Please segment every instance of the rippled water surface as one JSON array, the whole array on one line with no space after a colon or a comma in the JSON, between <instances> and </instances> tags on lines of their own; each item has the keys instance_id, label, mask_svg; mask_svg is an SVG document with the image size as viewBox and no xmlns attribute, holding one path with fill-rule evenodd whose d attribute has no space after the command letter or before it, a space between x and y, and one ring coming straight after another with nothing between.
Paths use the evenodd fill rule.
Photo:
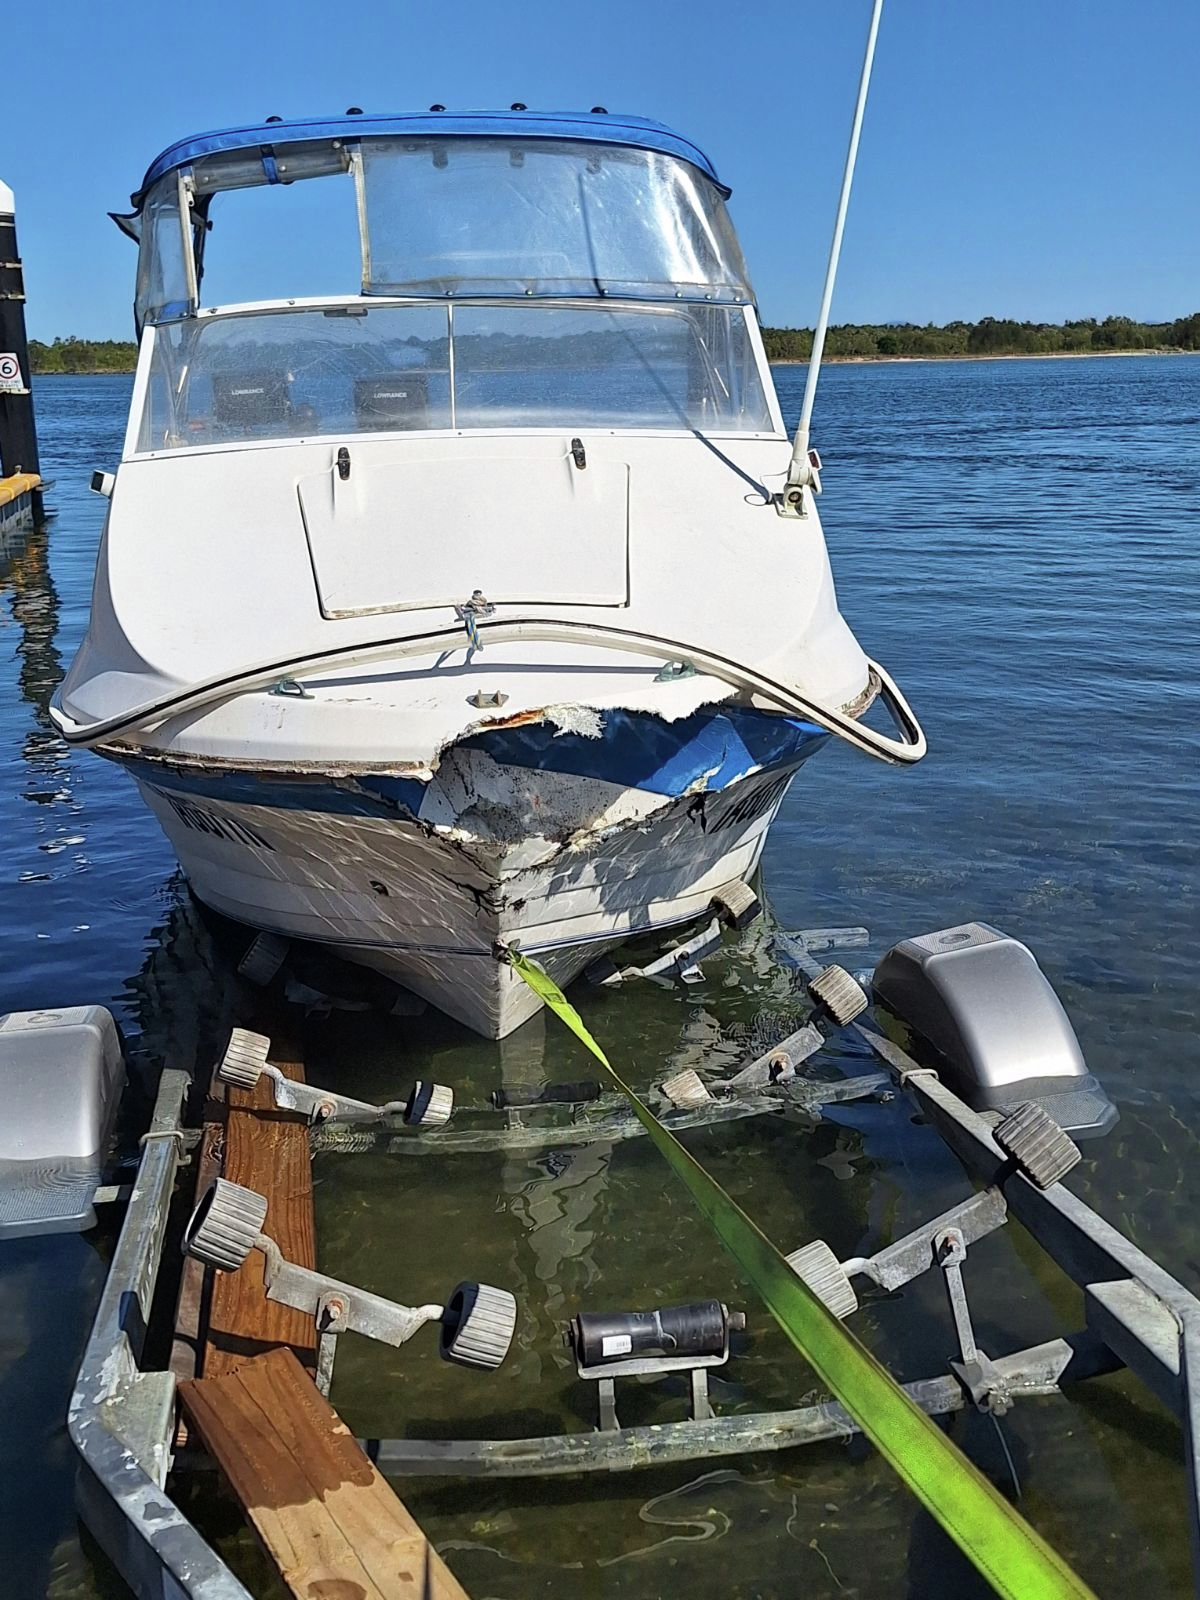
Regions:
<instances>
[{"instance_id":1,"label":"rippled water surface","mask_svg":"<svg viewBox=\"0 0 1200 1600\"><path fill-rule=\"evenodd\" d=\"M1188 1177L1196 1168L1200 613L1200 359L1152 358L834 367L822 378L818 438L826 466L822 510L846 618L906 689L927 727L930 757L904 773L827 749L796 782L766 850L765 885L784 925L868 924L876 952L901 937L982 915L1032 944L1068 1006L1087 1056L1123 1112L1117 1132L1090 1150L1074 1186L1194 1288L1200 1242ZM516 1291L523 1310L513 1357L491 1380L445 1367L421 1338L402 1351L345 1340L333 1397L356 1432L515 1436L591 1426L593 1395L575 1376L557 1332L570 1313L717 1295L750 1311L750 1334L712 1386L721 1411L795 1404L814 1384L642 1142L499 1154L319 1154L315 1167L322 1260L341 1275L410 1302L438 1298L459 1276L487 1277ZM89 472L118 457L130 382L124 378L43 379L36 397L54 520L47 532L0 551L0 1011L98 1000L119 1015L133 1072L129 1138L162 1061L207 1071L229 1022L249 1019L254 1002L233 974L239 935L194 909L163 839L119 772L56 741L45 704L85 625L102 502L84 491ZM588 1479L407 1486L406 1498L475 1598L970 1596L980 1587L867 1449L833 1443L786 1454ZM75 1520L64 1408L114 1238L109 1224L84 1237L0 1245L0 1590L5 1596L114 1597L122 1588ZM1026 1402L1002 1424L1027 1514L1103 1593L1190 1594L1179 1429L1131 1380L1114 1376L1067 1400ZM962 1176L934 1139L893 1106L853 1111L818 1127L772 1118L693 1135L694 1150L784 1248L823 1235L844 1255L864 1253L966 1192ZM439 1020L297 1015L313 1076L380 1099L417 1074L449 1079L477 1103L503 1079L577 1080L586 1069L568 1040L537 1021L498 1047ZM792 1000L759 935L708 964L703 988L580 994L588 1022L641 1084L707 1057L733 1027ZM1026 1239L1004 1233L972 1249L968 1275L980 1341L995 1352L1079 1325L1079 1297ZM923 1285L859 1313L861 1333L905 1378L941 1371L951 1342L939 1287ZM260 1594L274 1595L258 1555L207 1487L190 1508ZM958 1417L952 1435L1005 1486L1013 1476L991 1422ZM630 1385L621 1412L629 1423L682 1415L678 1391ZM779 370L786 410L797 409L803 369ZM786 595L763 598L763 629L777 626Z\"/></svg>"}]
</instances>

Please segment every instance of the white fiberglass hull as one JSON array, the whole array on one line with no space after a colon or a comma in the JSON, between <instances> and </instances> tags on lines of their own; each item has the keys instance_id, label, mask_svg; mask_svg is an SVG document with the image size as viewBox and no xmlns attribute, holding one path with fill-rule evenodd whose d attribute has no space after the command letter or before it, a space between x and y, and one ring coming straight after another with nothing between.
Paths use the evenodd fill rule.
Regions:
<instances>
[{"instance_id":1,"label":"white fiberglass hull","mask_svg":"<svg viewBox=\"0 0 1200 1600\"><path fill-rule=\"evenodd\" d=\"M486 1037L503 1038L540 1007L530 990L496 957L497 942L515 940L565 986L591 961L634 932L667 927L703 916L717 891L754 873L769 828L799 763L747 776L716 795L665 797L626 792L629 815L584 841L545 850L526 837L506 846L464 838L459 830L432 827L414 818L347 815L182 792L165 772L150 783L139 773L139 788L167 834L197 896L213 909L251 926L326 945L343 956L378 970Z\"/></svg>"},{"instance_id":2,"label":"white fiberglass hull","mask_svg":"<svg viewBox=\"0 0 1200 1600\"><path fill-rule=\"evenodd\" d=\"M715 892L753 872L769 825L796 769L831 735L887 762L920 760L924 737L898 691L862 650L840 613L816 504L818 473L797 475L735 239L691 147L664 149L623 137L550 144L528 163L503 141L443 160L403 141L322 145L292 154L287 177L353 178L381 251L364 250L362 294L203 305L173 298L191 228L177 227L186 163L168 164L145 191L139 303L146 320L124 454L111 483L87 636L50 708L59 729L130 769L202 900L248 925L328 946L385 972L484 1034L503 1037L537 1006L496 948L516 939L563 983L625 936L703 917ZM215 191L252 184L236 142L205 153L193 178L198 219ZM412 238L412 212L377 174L381 162L439 198L428 237ZM492 259L478 160L505 176L493 196L503 237ZM892 740L861 721L880 694L901 736Z\"/></svg>"},{"instance_id":3,"label":"white fiberglass hull","mask_svg":"<svg viewBox=\"0 0 1200 1600\"><path fill-rule=\"evenodd\" d=\"M703 917L716 890L750 875L790 777L835 730L856 733L881 681L840 615L814 500L805 488L802 519L777 516L770 488L788 469L785 439L589 429L576 437L549 430L349 436L143 453L123 463L106 530L87 640L54 702L60 726L131 770L201 900L247 925L318 943L384 972L486 1036L504 1037L537 1006L495 950L515 938L563 983L626 936ZM599 538L609 554L598 577L581 557ZM173 526L170 560L159 559L156 530Z\"/></svg>"}]
</instances>

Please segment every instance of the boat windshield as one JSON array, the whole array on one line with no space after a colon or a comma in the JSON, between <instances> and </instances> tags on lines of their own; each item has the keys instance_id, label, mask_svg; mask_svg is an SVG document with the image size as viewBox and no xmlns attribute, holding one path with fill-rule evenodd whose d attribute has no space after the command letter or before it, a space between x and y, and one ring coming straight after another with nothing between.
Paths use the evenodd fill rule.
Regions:
<instances>
[{"instance_id":1,"label":"boat windshield","mask_svg":"<svg viewBox=\"0 0 1200 1600\"><path fill-rule=\"evenodd\" d=\"M578 139L450 135L443 137L378 136L281 146L277 153L219 150L163 174L146 193L136 225L140 236L137 324L177 319L205 301L205 269L221 277L221 304L292 295L610 299L750 303L754 297L720 186L695 164L658 150ZM228 281L227 263L252 269L267 260L279 262L281 281L302 261L309 280L300 291L282 282L268 289ZM298 188L358 202L331 207L327 226L315 208L287 203ZM229 190L256 190L253 206L230 204Z\"/></svg>"},{"instance_id":2,"label":"boat windshield","mask_svg":"<svg viewBox=\"0 0 1200 1600\"><path fill-rule=\"evenodd\" d=\"M563 141L475 139L364 142L361 155L368 259L363 281L366 292L418 294L621 296L749 300L745 266L719 190L691 164L655 151Z\"/></svg>"},{"instance_id":3,"label":"boat windshield","mask_svg":"<svg viewBox=\"0 0 1200 1600\"><path fill-rule=\"evenodd\" d=\"M711 304L603 305L538 301L477 303L371 303L361 299L346 303L207 314L157 326L137 441L140 452L255 440L436 429L601 428L771 434L775 431L744 308Z\"/></svg>"}]
</instances>

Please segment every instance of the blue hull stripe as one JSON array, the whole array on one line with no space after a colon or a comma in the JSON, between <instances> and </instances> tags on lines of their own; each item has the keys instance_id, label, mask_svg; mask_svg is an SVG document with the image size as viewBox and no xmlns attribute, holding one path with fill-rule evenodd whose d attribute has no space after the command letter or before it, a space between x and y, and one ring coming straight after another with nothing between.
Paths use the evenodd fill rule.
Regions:
<instances>
[{"instance_id":1,"label":"blue hull stripe","mask_svg":"<svg viewBox=\"0 0 1200 1600\"><path fill-rule=\"evenodd\" d=\"M705 773L712 773L708 786L718 791L756 767L769 767L813 749L813 743L830 737L815 724L749 708L732 707L718 711L700 711L672 723L643 712L611 710L602 713L603 731L599 738L557 731L543 723L487 731L462 742L463 747L485 749L497 762L607 781L670 796L681 794Z\"/></svg>"},{"instance_id":2,"label":"blue hull stripe","mask_svg":"<svg viewBox=\"0 0 1200 1600\"><path fill-rule=\"evenodd\" d=\"M503 765L599 780L668 797L677 797L706 775L708 792L720 792L753 770L765 770L806 760L830 735L812 723L733 706L719 712L699 712L671 723L642 712L604 711L600 737L559 731L547 723L483 731L455 747L482 750ZM424 780L367 773L340 779L272 773L262 775L230 769L198 774L134 757L120 759L134 777L155 789L242 804L343 815L383 817L418 814L427 785Z\"/></svg>"}]
</instances>

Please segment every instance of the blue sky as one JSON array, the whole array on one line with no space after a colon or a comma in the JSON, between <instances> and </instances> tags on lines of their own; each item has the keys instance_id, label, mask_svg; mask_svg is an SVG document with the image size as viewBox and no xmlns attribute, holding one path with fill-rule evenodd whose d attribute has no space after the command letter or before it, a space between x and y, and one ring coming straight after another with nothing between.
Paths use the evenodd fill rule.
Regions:
<instances>
[{"instance_id":1,"label":"blue sky","mask_svg":"<svg viewBox=\"0 0 1200 1600\"><path fill-rule=\"evenodd\" d=\"M815 314L869 8L868 0L754 0L744 5L615 0L599 6L552 0L347 4L210 0L201 7L93 0L14 0L5 16L0 175L16 189L32 336L130 337L134 250L109 221L161 147L187 133L259 118L346 109L506 106L515 99L543 109L605 107L664 119L706 147L728 184L765 322L810 325ZM1159 320L1200 309L1200 0L887 0L833 321L944 320L991 315L1050 320L1118 312Z\"/></svg>"}]
</instances>

